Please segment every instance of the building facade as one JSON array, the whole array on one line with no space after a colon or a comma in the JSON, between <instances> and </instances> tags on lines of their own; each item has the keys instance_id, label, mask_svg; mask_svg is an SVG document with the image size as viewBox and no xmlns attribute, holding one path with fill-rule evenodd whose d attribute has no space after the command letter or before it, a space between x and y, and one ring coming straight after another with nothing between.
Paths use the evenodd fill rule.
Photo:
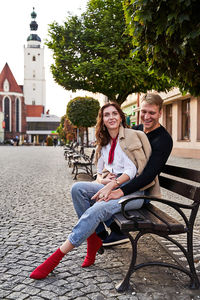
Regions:
<instances>
[{"instance_id":1,"label":"building facade","mask_svg":"<svg viewBox=\"0 0 200 300\"><path fill-rule=\"evenodd\" d=\"M3 115L0 128L1 131L0 136L0 142L19 139L21 144L25 142L37 144L44 142L48 135L56 135L55 132L60 123L60 118L56 116L52 116L45 112L46 110L46 84L45 77L44 54L44 47L42 47L40 38L37 34L38 25L36 21L37 16L33 8L33 12L31 13L30 34L27 39L27 44L24 48L24 85L18 85L16 80L11 71L8 64L6 63L0 75L0 105L1 119Z\"/></svg>"},{"instance_id":2,"label":"building facade","mask_svg":"<svg viewBox=\"0 0 200 300\"><path fill-rule=\"evenodd\" d=\"M200 98L191 96L190 94L182 95L177 87L168 93L159 93L164 100L163 114L162 119L162 123L166 128L171 135L173 139L174 144L172 153L177 156L186 157L196 158L200 158L200 119L198 118L200 111Z\"/></svg>"},{"instance_id":3,"label":"building facade","mask_svg":"<svg viewBox=\"0 0 200 300\"><path fill-rule=\"evenodd\" d=\"M10 69L8 64L6 63L0 75L0 112L2 112L4 117L3 123L4 135L4 140L9 140L17 138L26 134L26 108L25 104L23 91L23 87L18 85Z\"/></svg>"},{"instance_id":4,"label":"building facade","mask_svg":"<svg viewBox=\"0 0 200 300\"><path fill-rule=\"evenodd\" d=\"M24 46L24 95L25 101L27 108L27 117L39 117L45 112L46 100L46 84L45 77L44 54L44 48L41 44L41 38L37 34L38 25L35 19L37 16L34 10L31 14L32 20L30 24L30 28L31 32L27 39L27 46Z\"/></svg>"},{"instance_id":5,"label":"building facade","mask_svg":"<svg viewBox=\"0 0 200 300\"><path fill-rule=\"evenodd\" d=\"M200 158L200 120L198 116L200 112L200 98L191 96L190 94L182 95L178 88L173 88L170 92L166 93L159 93L164 101L163 108L163 112L162 116L160 120L161 124L166 128L171 135L173 140L173 146L172 155L181 157L194 158ZM128 97L126 101L122 104L122 108L125 113L128 114L130 121L130 126L137 124L139 124L140 120L139 113L140 115L140 100L142 95L133 94Z\"/></svg>"}]
</instances>

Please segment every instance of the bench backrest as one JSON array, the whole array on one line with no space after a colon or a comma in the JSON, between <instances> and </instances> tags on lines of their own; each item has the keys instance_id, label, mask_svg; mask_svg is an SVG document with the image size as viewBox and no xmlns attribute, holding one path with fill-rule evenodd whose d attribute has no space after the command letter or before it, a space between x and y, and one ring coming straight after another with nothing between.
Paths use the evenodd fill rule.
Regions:
<instances>
[{"instance_id":1,"label":"bench backrest","mask_svg":"<svg viewBox=\"0 0 200 300\"><path fill-rule=\"evenodd\" d=\"M160 176L159 175L159 180L161 187L165 188L173 192L175 192L182 196L183 196L192 200L200 203L200 185L194 185L191 183L186 183L181 180L185 179L198 183L200 183L200 171L169 165L165 165ZM171 175L176 177L175 179L165 175Z\"/></svg>"},{"instance_id":2,"label":"bench backrest","mask_svg":"<svg viewBox=\"0 0 200 300\"><path fill-rule=\"evenodd\" d=\"M80 154L83 155L84 155L84 148L83 144L80 148Z\"/></svg>"}]
</instances>

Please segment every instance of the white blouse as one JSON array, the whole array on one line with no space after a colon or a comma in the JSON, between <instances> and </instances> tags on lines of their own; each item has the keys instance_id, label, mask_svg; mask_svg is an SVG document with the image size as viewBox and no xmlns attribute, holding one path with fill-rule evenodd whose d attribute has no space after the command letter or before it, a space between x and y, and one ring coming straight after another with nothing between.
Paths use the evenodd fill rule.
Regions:
<instances>
[{"instance_id":1,"label":"white blouse","mask_svg":"<svg viewBox=\"0 0 200 300\"><path fill-rule=\"evenodd\" d=\"M101 149L101 155L98 161L97 166L97 173L102 174L102 172L104 168L110 172L115 174L116 175L121 174L123 173L128 175L130 179L130 180L134 178L137 172L136 166L134 164L122 150L119 144L119 140L117 142L114 154L114 158L112 164L108 164L108 160L110 148L111 148L111 144L109 143Z\"/></svg>"}]
</instances>

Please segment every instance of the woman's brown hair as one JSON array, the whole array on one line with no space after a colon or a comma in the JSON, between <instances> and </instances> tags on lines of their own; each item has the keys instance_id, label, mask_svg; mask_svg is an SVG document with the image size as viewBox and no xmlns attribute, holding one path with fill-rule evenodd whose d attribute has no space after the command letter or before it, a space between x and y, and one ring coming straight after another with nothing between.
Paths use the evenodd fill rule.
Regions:
<instances>
[{"instance_id":1,"label":"woman's brown hair","mask_svg":"<svg viewBox=\"0 0 200 300\"><path fill-rule=\"evenodd\" d=\"M122 125L123 127L127 127L125 114L124 113L118 104L114 102L113 102L106 103L106 104L100 108L97 119L97 123L95 132L97 145L103 146L107 145L110 141L110 137L109 133L107 129L104 125L103 120L103 115L104 109L111 106L115 107L118 112L119 113L122 120Z\"/></svg>"}]
</instances>

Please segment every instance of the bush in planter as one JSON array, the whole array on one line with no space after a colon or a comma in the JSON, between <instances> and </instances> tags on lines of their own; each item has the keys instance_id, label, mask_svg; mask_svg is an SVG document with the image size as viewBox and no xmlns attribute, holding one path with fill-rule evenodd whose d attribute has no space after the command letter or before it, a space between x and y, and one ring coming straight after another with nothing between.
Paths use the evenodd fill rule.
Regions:
<instances>
[{"instance_id":1,"label":"bush in planter","mask_svg":"<svg viewBox=\"0 0 200 300\"><path fill-rule=\"evenodd\" d=\"M46 142L48 147L49 146L53 146L53 140L51 136L48 136Z\"/></svg>"}]
</instances>

